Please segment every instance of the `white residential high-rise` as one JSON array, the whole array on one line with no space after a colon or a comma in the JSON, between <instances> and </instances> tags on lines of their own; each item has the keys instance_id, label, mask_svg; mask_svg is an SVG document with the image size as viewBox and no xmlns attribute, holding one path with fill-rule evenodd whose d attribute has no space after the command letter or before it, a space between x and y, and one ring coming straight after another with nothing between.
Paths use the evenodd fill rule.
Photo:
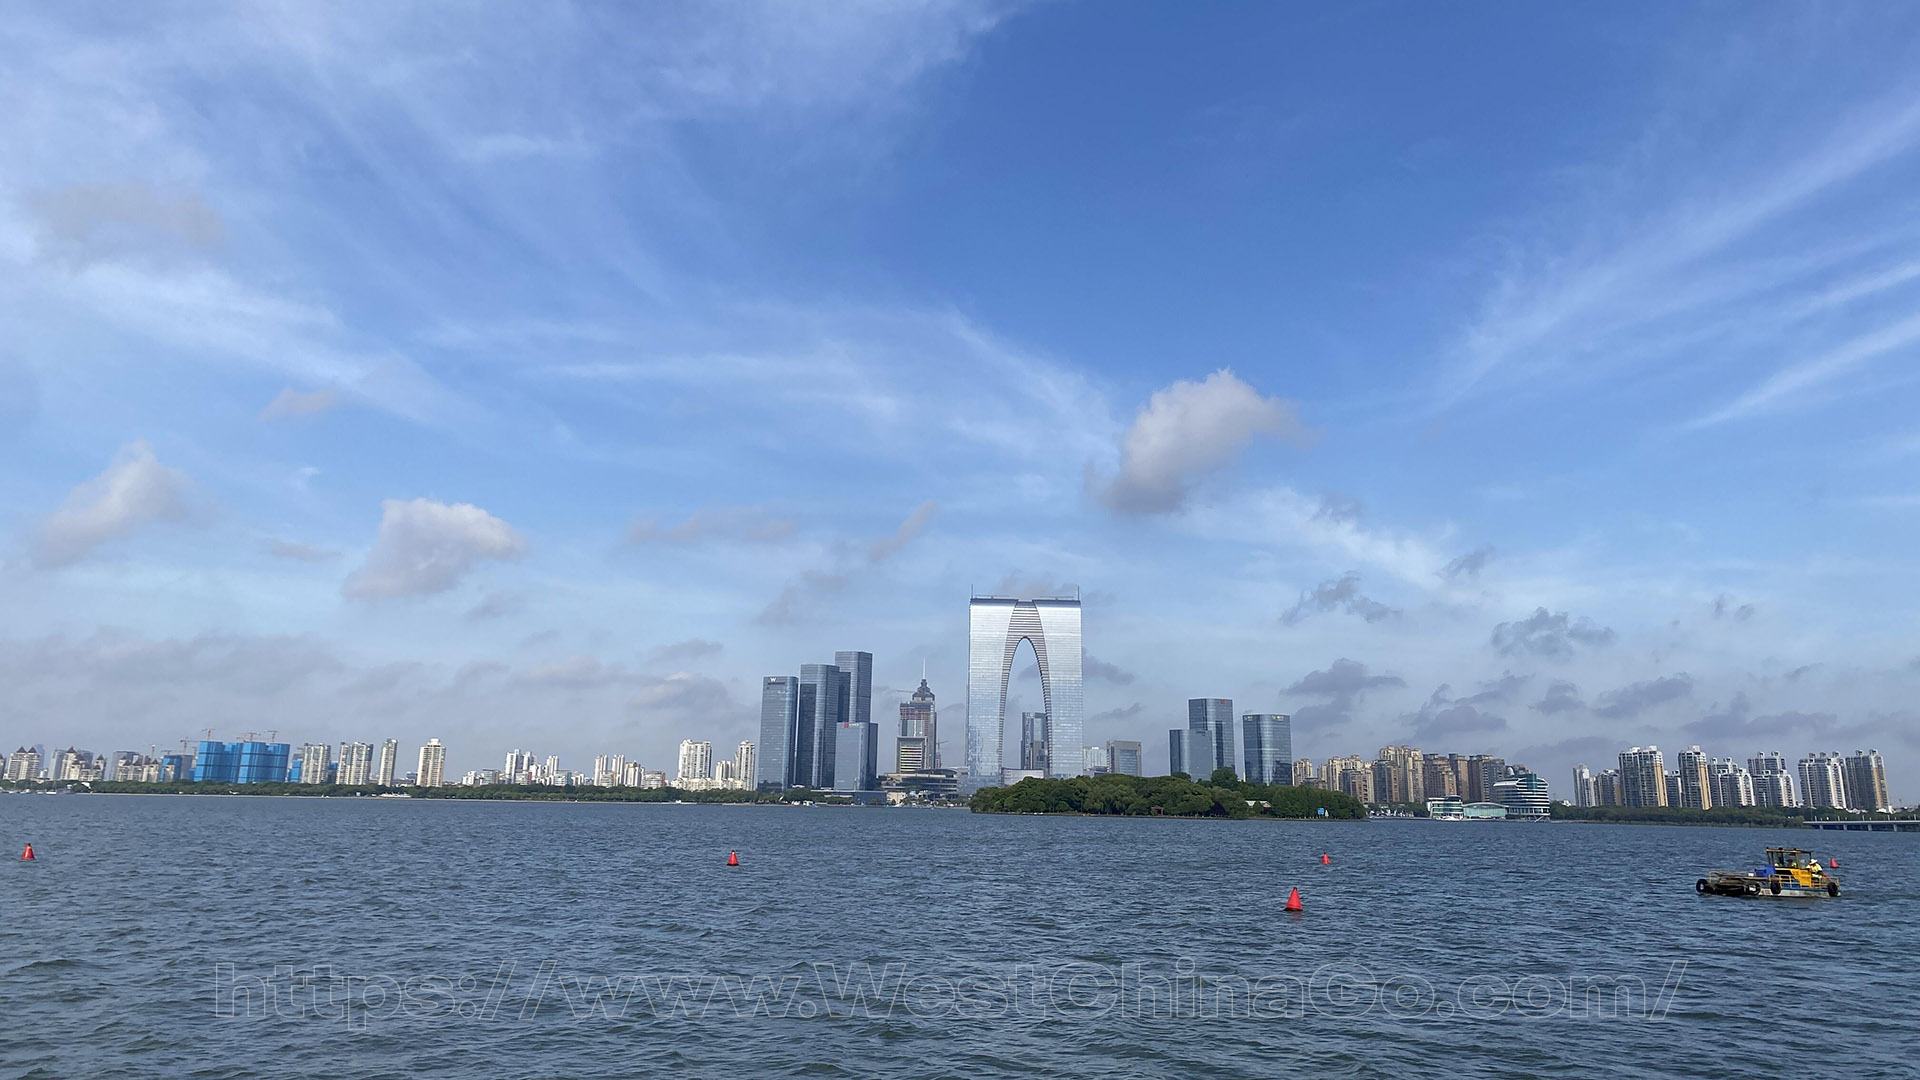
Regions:
<instances>
[{"instance_id":1,"label":"white residential high-rise","mask_svg":"<svg viewBox=\"0 0 1920 1080\"><path fill-rule=\"evenodd\" d=\"M637 761L627 761L623 767L621 781L621 786L632 787L640 787L643 783L645 772L643 765Z\"/></svg>"},{"instance_id":2,"label":"white residential high-rise","mask_svg":"<svg viewBox=\"0 0 1920 1080\"><path fill-rule=\"evenodd\" d=\"M712 780L712 745L710 741L684 740L680 746L677 780Z\"/></svg>"},{"instance_id":3,"label":"white residential high-rise","mask_svg":"<svg viewBox=\"0 0 1920 1080\"><path fill-rule=\"evenodd\" d=\"M388 739L383 742L378 763L373 782L378 786L391 787L395 785L398 754L398 744L396 739Z\"/></svg>"},{"instance_id":4,"label":"white residential high-rise","mask_svg":"<svg viewBox=\"0 0 1920 1080\"><path fill-rule=\"evenodd\" d=\"M1620 792L1622 805L1630 807L1652 807L1669 805L1668 792L1663 756L1657 746L1635 747L1619 755Z\"/></svg>"},{"instance_id":5,"label":"white residential high-rise","mask_svg":"<svg viewBox=\"0 0 1920 1080\"><path fill-rule=\"evenodd\" d=\"M734 771L740 787L749 788L754 786L757 774L757 759L755 743L749 740L744 740L738 744L734 761Z\"/></svg>"},{"instance_id":6,"label":"white residential high-rise","mask_svg":"<svg viewBox=\"0 0 1920 1080\"><path fill-rule=\"evenodd\" d=\"M1857 750L1845 759L1845 794L1847 803L1852 809L1870 812L1886 811L1892 808L1883 759L1877 750Z\"/></svg>"},{"instance_id":7,"label":"white residential high-rise","mask_svg":"<svg viewBox=\"0 0 1920 1080\"><path fill-rule=\"evenodd\" d=\"M1573 789L1574 805L1578 807L1591 807L1595 805L1595 783L1590 768L1584 764L1577 764L1573 770Z\"/></svg>"},{"instance_id":8,"label":"white residential high-rise","mask_svg":"<svg viewBox=\"0 0 1920 1080\"><path fill-rule=\"evenodd\" d=\"M1824 809L1847 809L1843 761L1838 753L1816 752L1798 762L1798 768L1805 807Z\"/></svg>"},{"instance_id":9,"label":"white residential high-rise","mask_svg":"<svg viewBox=\"0 0 1920 1080\"><path fill-rule=\"evenodd\" d=\"M1712 794L1707 758L1700 746L1694 745L1680 752L1677 756L1679 782L1680 806L1690 809L1711 809L1715 804Z\"/></svg>"},{"instance_id":10,"label":"white residential high-rise","mask_svg":"<svg viewBox=\"0 0 1920 1080\"><path fill-rule=\"evenodd\" d=\"M1747 807L1756 805L1756 785L1750 772L1732 759L1714 759L1709 767L1714 805L1726 807Z\"/></svg>"},{"instance_id":11,"label":"white residential high-rise","mask_svg":"<svg viewBox=\"0 0 1920 1080\"><path fill-rule=\"evenodd\" d=\"M321 785L330 783L329 768L332 750L330 744L307 744L302 746L299 755L302 784Z\"/></svg>"},{"instance_id":12,"label":"white residential high-rise","mask_svg":"<svg viewBox=\"0 0 1920 1080\"><path fill-rule=\"evenodd\" d=\"M625 762L623 755L596 755L592 782L594 786L609 787L618 785L622 779Z\"/></svg>"},{"instance_id":13,"label":"white residential high-rise","mask_svg":"<svg viewBox=\"0 0 1920 1080\"><path fill-rule=\"evenodd\" d=\"M371 782L373 774L373 746L362 742L346 742L341 744L336 783L349 786L365 786Z\"/></svg>"},{"instance_id":14,"label":"white residential high-rise","mask_svg":"<svg viewBox=\"0 0 1920 1080\"><path fill-rule=\"evenodd\" d=\"M503 783L524 784L535 782L533 776L537 760L531 752L517 748L508 752L502 772Z\"/></svg>"},{"instance_id":15,"label":"white residential high-rise","mask_svg":"<svg viewBox=\"0 0 1920 1080\"><path fill-rule=\"evenodd\" d=\"M435 787L442 786L444 782L445 748L437 738L432 738L419 750L417 778L417 785L421 787Z\"/></svg>"},{"instance_id":16,"label":"white residential high-rise","mask_svg":"<svg viewBox=\"0 0 1920 1080\"><path fill-rule=\"evenodd\" d=\"M12 781L30 781L38 779L41 766L40 754L36 750L20 747L7 758L5 779Z\"/></svg>"}]
</instances>

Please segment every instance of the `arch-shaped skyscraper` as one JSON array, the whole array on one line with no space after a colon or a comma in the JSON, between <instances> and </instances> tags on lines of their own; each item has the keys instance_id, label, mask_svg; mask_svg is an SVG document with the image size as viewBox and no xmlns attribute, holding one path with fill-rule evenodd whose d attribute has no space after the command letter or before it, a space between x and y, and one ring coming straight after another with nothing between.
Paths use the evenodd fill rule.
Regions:
<instances>
[{"instance_id":1,"label":"arch-shaped skyscraper","mask_svg":"<svg viewBox=\"0 0 1920 1080\"><path fill-rule=\"evenodd\" d=\"M973 597L970 606L966 791L1000 784L1003 766L1006 701L1012 666L1020 641L1031 643L1039 666L1045 712L1048 771L1051 776L1071 776L1083 772L1082 737L1084 707L1081 605L1079 598L1028 598Z\"/></svg>"}]
</instances>

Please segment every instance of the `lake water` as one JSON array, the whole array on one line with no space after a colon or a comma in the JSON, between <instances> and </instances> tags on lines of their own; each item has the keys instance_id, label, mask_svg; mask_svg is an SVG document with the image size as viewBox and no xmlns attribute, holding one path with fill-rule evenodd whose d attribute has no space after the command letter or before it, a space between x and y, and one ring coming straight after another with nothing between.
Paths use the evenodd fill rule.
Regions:
<instances>
[{"instance_id":1,"label":"lake water","mask_svg":"<svg viewBox=\"0 0 1920 1080\"><path fill-rule=\"evenodd\" d=\"M952 811L267 798L0 796L0 1039L0 1074L31 1077L748 1076L1508 1077L1768 1075L1914 1077L1919 1056L1920 836L1733 829L1427 822L1307 823L984 817ZM1750 868L1768 843L1839 857L1840 900L1783 901L1695 896L1692 882L1710 867ZM1301 889L1304 914L1280 910L1290 887ZM860 1001L861 964L879 986ZM11 858L31 840L38 862Z\"/></svg>"}]
</instances>

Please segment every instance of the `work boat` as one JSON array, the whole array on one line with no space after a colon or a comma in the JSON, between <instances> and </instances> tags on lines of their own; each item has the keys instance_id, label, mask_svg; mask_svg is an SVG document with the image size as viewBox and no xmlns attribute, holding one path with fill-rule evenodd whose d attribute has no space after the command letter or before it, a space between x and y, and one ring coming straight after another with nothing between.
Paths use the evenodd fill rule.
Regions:
<instances>
[{"instance_id":1,"label":"work boat","mask_svg":"<svg viewBox=\"0 0 1920 1080\"><path fill-rule=\"evenodd\" d=\"M1840 881L1809 852L1791 848L1767 848L1767 864L1752 871L1715 870L1696 882L1696 891L1702 894L1758 896L1765 897L1837 897L1840 892Z\"/></svg>"}]
</instances>

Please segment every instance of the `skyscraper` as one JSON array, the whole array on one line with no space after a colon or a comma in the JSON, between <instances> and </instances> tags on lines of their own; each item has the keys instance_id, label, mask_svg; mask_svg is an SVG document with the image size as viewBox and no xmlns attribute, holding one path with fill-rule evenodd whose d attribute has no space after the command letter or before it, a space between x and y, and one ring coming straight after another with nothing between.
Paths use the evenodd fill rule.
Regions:
<instances>
[{"instance_id":1,"label":"skyscraper","mask_svg":"<svg viewBox=\"0 0 1920 1080\"><path fill-rule=\"evenodd\" d=\"M849 705L843 717L844 722L869 723L873 721L871 706L872 699L873 657L871 653L862 651L840 651L835 654L834 665L848 677Z\"/></svg>"},{"instance_id":2,"label":"skyscraper","mask_svg":"<svg viewBox=\"0 0 1920 1080\"><path fill-rule=\"evenodd\" d=\"M1780 751L1756 753L1748 759L1748 768L1753 779L1756 802L1759 806L1796 807L1802 803L1794 781L1794 771Z\"/></svg>"},{"instance_id":3,"label":"skyscraper","mask_svg":"<svg viewBox=\"0 0 1920 1080\"><path fill-rule=\"evenodd\" d=\"M1877 812L1892 809L1883 760L1878 750L1857 750L1844 761L1845 800L1849 808L1869 812Z\"/></svg>"},{"instance_id":4,"label":"skyscraper","mask_svg":"<svg viewBox=\"0 0 1920 1080\"><path fill-rule=\"evenodd\" d=\"M1848 809L1847 805L1843 763L1838 753L1816 752L1800 760L1798 768L1804 805L1811 808L1828 809Z\"/></svg>"},{"instance_id":5,"label":"skyscraper","mask_svg":"<svg viewBox=\"0 0 1920 1080\"><path fill-rule=\"evenodd\" d=\"M1681 806L1690 809L1710 809L1714 806L1707 757L1697 744L1680 752L1677 757Z\"/></svg>"},{"instance_id":6,"label":"skyscraper","mask_svg":"<svg viewBox=\"0 0 1920 1080\"><path fill-rule=\"evenodd\" d=\"M757 756L755 744L750 739L738 743L734 760L734 774L739 787L750 789L755 786L757 777Z\"/></svg>"},{"instance_id":7,"label":"skyscraper","mask_svg":"<svg viewBox=\"0 0 1920 1080\"><path fill-rule=\"evenodd\" d=\"M819 790L831 790L835 779L835 756L839 723L844 723L851 696L849 674L831 664L805 664L800 670L799 730L804 734L799 740L806 751L805 760L796 762L796 786L804 786Z\"/></svg>"},{"instance_id":8,"label":"skyscraper","mask_svg":"<svg viewBox=\"0 0 1920 1080\"><path fill-rule=\"evenodd\" d=\"M1089 775L1103 775L1111 772L1107 747L1095 745L1083 747L1082 758L1083 771Z\"/></svg>"},{"instance_id":9,"label":"skyscraper","mask_svg":"<svg viewBox=\"0 0 1920 1080\"><path fill-rule=\"evenodd\" d=\"M1217 698L1194 698L1188 700L1188 726L1190 731L1203 732L1207 734L1211 743L1211 759L1214 769L1223 767L1233 769L1237 766L1233 725L1233 707L1231 699ZM1208 778L1195 774L1196 779Z\"/></svg>"},{"instance_id":10,"label":"skyscraper","mask_svg":"<svg viewBox=\"0 0 1920 1080\"><path fill-rule=\"evenodd\" d=\"M1293 785L1296 781L1292 774L1292 752L1290 715L1248 713L1241 716L1242 738L1244 753L1244 779L1251 783L1275 785Z\"/></svg>"},{"instance_id":11,"label":"skyscraper","mask_svg":"<svg viewBox=\"0 0 1920 1080\"><path fill-rule=\"evenodd\" d=\"M1211 733L1206 731L1196 731L1189 728L1175 728L1169 730L1169 773L1183 773L1197 781L1204 781L1210 778L1216 766L1212 756L1214 745Z\"/></svg>"},{"instance_id":12,"label":"skyscraper","mask_svg":"<svg viewBox=\"0 0 1920 1080\"><path fill-rule=\"evenodd\" d=\"M1643 747L1635 746L1619 755L1619 780L1622 805L1630 807L1669 806L1663 755L1656 746Z\"/></svg>"},{"instance_id":13,"label":"skyscraper","mask_svg":"<svg viewBox=\"0 0 1920 1080\"><path fill-rule=\"evenodd\" d=\"M833 755L834 773L831 789L837 791L872 791L878 788L873 767L873 736L875 728L871 723L848 721L836 725L836 747Z\"/></svg>"},{"instance_id":14,"label":"skyscraper","mask_svg":"<svg viewBox=\"0 0 1920 1080\"><path fill-rule=\"evenodd\" d=\"M677 781L712 779L712 743L708 741L682 740L679 751Z\"/></svg>"},{"instance_id":15,"label":"skyscraper","mask_svg":"<svg viewBox=\"0 0 1920 1080\"><path fill-rule=\"evenodd\" d=\"M936 700L924 675L919 686L907 701L900 704L900 745L898 769L903 772L939 768ZM907 763L907 742L919 739L917 763L910 769Z\"/></svg>"},{"instance_id":16,"label":"skyscraper","mask_svg":"<svg viewBox=\"0 0 1920 1080\"><path fill-rule=\"evenodd\" d=\"M330 744L304 744L298 752L298 763L300 771L300 783L311 785L324 785L331 782L329 766L332 752Z\"/></svg>"},{"instance_id":17,"label":"skyscraper","mask_svg":"<svg viewBox=\"0 0 1920 1080\"><path fill-rule=\"evenodd\" d=\"M1143 772L1141 744L1137 741L1127 740L1111 740L1106 744L1109 770L1114 775L1142 776Z\"/></svg>"},{"instance_id":18,"label":"skyscraper","mask_svg":"<svg viewBox=\"0 0 1920 1080\"><path fill-rule=\"evenodd\" d=\"M1580 807L1590 807L1595 805L1594 799L1595 793L1593 776L1588 766L1584 764L1576 764L1573 770L1573 805Z\"/></svg>"},{"instance_id":19,"label":"skyscraper","mask_svg":"<svg viewBox=\"0 0 1920 1080\"><path fill-rule=\"evenodd\" d=\"M419 750L416 784L421 787L443 787L444 779L445 749L438 738L430 738L427 744Z\"/></svg>"},{"instance_id":20,"label":"skyscraper","mask_svg":"<svg viewBox=\"0 0 1920 1080\"><path fill-rule=\"evenodd\" d=\"M1028 600L976 596L970 600L967 755L966 793L999 783L1005 761L1003 748L1008 684L1018 646L1023 640L1033 647L1040 673L1044 711L1048 718L1048 766L1051 776L1073 776L1080 767L1084 703L1081 604L1077 598L1039 598Z\"/></svg>"},{"instance_id":21,"label":"skyscraper","mask_svg":"<svg viewBox=\"0 0 1920 1080\"><path fill-rule=\"evenodd\" d=\"M1711 783L1713 803L1715 807L1745 807L1756 805L1755 786L1750 772L1731 759L1713 759L1709 765L1709 776Z\"/></svg>"},{"instance_id":22,"label":"skyscraper","mask_svg":"<svg viewBox=\"0 0 1920 1080\"><path fill-rule=\"evenodd\" d=\"M798 713L800 697L799 680L792 676L766 676L763 680L763 689L755 782L758 789L764 791L778 791L797 786L797 753L799 746Z\"/></svg>"},{"instance_id":23,"label":"skyscraper","mask_svg":"<svg viewBox=\"0 0 1920 1080\"><path fill-rule=\"evenodd\" d=\"M1020 770L1048 771L1047 718L1045 712L1022 712L1022 738L1019 750Z\"/></svg>"},{"instance_id":24,"label":"skyscraper","mask_svg":"<svg viewBox=\"0 0 1920 1080\"><path fill-rule=\"evenodd\" d=\"M336 783L348 786L365 786L371 782L373 773L373 746L363 742L345 742L341 744Z\"/></svg>"},{"instance_id":25,"label":"skyscraper","mask_svg":"<svg viewBox=\"0 0 1920 1080\"><path fill-rule=\"evenodd\" d=\"M382 787L391 787L395 784L398 754L398 744L396 739L388 739L383 742L374 779L375 784Z\"/></svg>"}]
</instances>

